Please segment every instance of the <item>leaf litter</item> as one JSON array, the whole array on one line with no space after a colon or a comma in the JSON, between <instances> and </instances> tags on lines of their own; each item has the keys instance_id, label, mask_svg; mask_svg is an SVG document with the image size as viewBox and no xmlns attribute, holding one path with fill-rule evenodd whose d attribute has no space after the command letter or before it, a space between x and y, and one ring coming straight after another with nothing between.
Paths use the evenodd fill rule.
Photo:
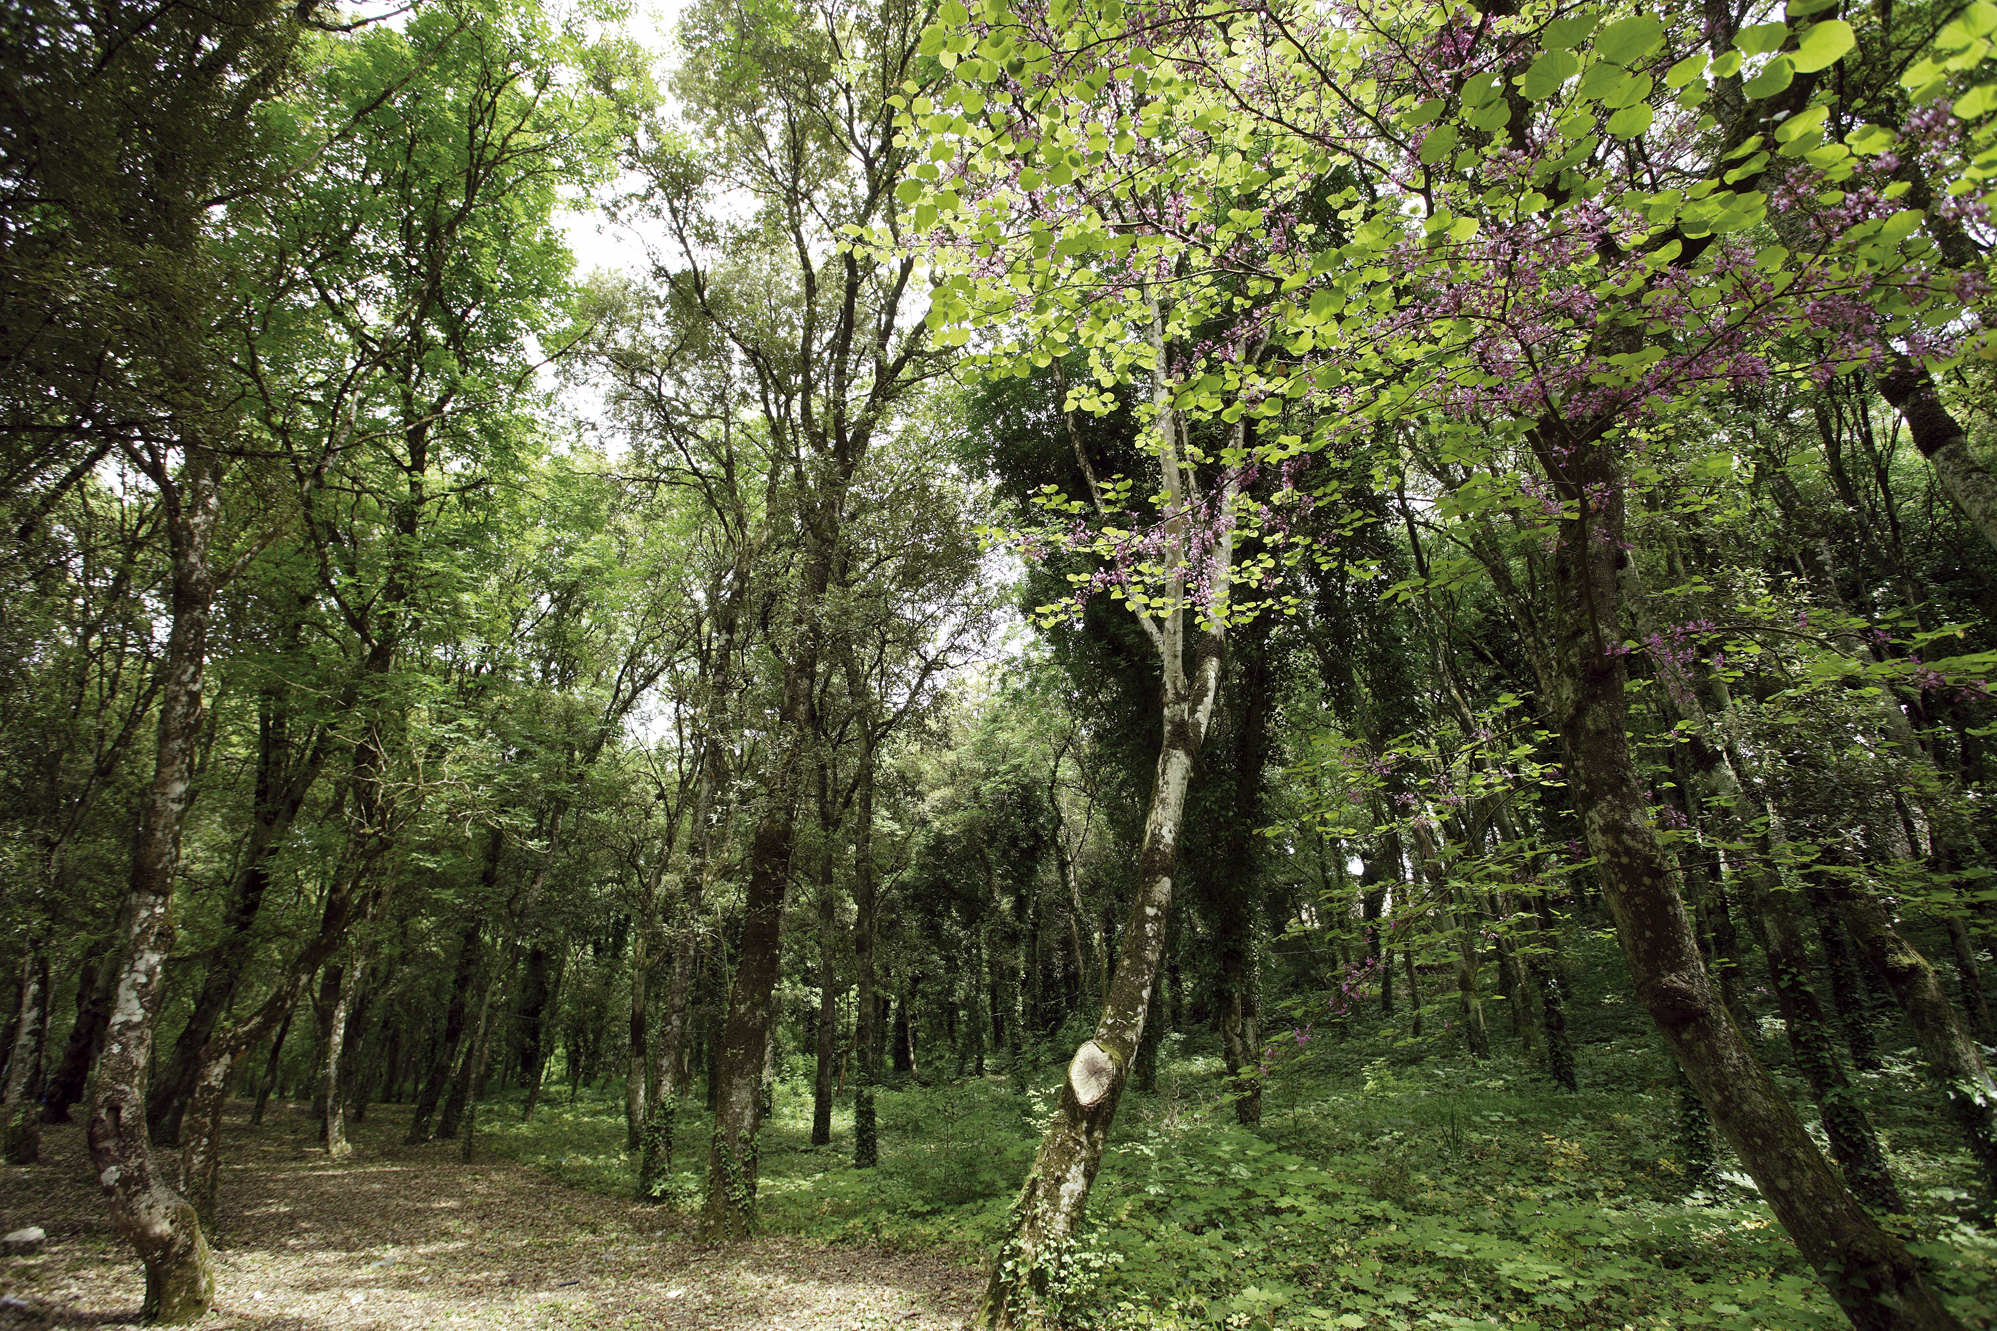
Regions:
<instances>
[{"instance_id":1,"label":"leaf litter","mask_svg":"<svg viewBox=\"0 0 1997 1331\"><path fill-rule=\"evenodd\" d=\"M300 1106L273 1106L263 1127L248 1128L246 1106L233 1104L224 1132L215 1311L199 1324L214 1331L427 1331L431 1328L663 1328L710 1331L781 1327L810 1331L928 1331L965 1326L974 1305L979 1276L948 1255L767 1237L720 1248L699 1243L689 1216L564 1186L532 1168L478 1154L468 1166L456 1141L404 1146L407 1107L371 1106L366 1121L349 1128L355 1154L332 1161L316 1140L316 1124ZM88 1163L81 1125L45 1127L40 1164L0 1168L0 1230L39 1223L49 1235L40 1255L0 1259L0 1327L136 1325L143 1288L142 1271L115 1231ZM155 1158L172 1177L176 1152L158 1151Z\"/></svg>"}]
</instances>

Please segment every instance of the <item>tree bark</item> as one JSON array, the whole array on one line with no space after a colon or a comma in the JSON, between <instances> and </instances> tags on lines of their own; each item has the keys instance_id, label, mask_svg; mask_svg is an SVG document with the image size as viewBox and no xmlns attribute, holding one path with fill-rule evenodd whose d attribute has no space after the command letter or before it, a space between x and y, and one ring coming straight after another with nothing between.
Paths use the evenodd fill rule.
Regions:
<instances>
[{"instance_id":1,"label":"tree bark","mask_svg":"<svg viewBox=\"0 0 1997 1331\"><path fill-rule=\"evenodd\" d=\"M18 1015L7 1065L4 1095L0 1095L0 1106L4 1106L4 1159L11 1165L35 1164L39 1157L46 1044L48 1031L49 979L50 970L45 941L32 937L22 964Z\"/></svg>"},{"instance_id":2,"label":"tree bark","mask_svg":"<svg viewBox=\"0 0 1997 1331\"><path fill-rule=\"evenodd\" d=\"M878 1124L875 1100L877 992L875 930L877 908L872 839L874 816L874 755L869 733L863 730L859 784L856 794L854 899L855 1011L857 1065L854 1074L854 1167L871 1168L878 1164Z\"/></svg>"},{"instance_id":3,"label":"tree bark","mask_svg":"<svg viewBox=\"0 0 1997 1331\"><path fill-rule=\"evenodd\" d=\"M837 982L837 914L832 881L832 858L829 846L824 853L818 902L819 966L819 1000L817 1016L813 1119L810 1139L813 1146L828 1146L831 1141L831 1124L834 1099L833 1077L837 1043L839 989Z\"/></svg>"},{"instance_id":4,"label":"tree bark","mask_svg":"<svg viewBox=\"0 0 1997 1331\"><path fill-rule=\"evenodd\" d=\"M325 1019L324 1061L320 1070L321 1093L324 1103L321 1133L329 1158L338 1159L351 1155L352 1149L345 1132L345 1100L342 1083L342 1068L347 1036L348 1017L354 989L360 978L358 965L352 975L345 975L338 966L326 967L333 993Z\"/></svg>"},{"instance_id":5,"label":"tree bark","mask_svg":"<svg viewBox=\"0 0 1997 1331\"><path fill-rule=\"evenodd\" d=\"M1931 464L1945 489L1990 545L1997 549L1997 481L1974 457L1967 432L1942 402L1939 388L1926 368L1897 351L1891 358L1891 367L1876 380L1884 398L1904 417L1915 446Z\"/></svg>"},{"instance_id":6,"label":"tree bark","mask_svg":"<svg viewBox=\"0 0 1997 1331\"><path fill-rule=\"evenodd\" d=\"M200 1070L200 1055L235 996L255 943L254 927L271 881L272 858L305 801L329 751L323 730L303 757L291 766L289 714L284 683L277 681L264 690L259 707L259 740L252 829L234 885L223 940L212 950L195 1004L152 1091L148 1106L149 1126L156 1145L178 1145L181 1121ZM299 635L295 623L285 628L294 643Z\"/></svg>"},{"instance_id":7,"label":"tree bark","mask_svg":"<svg viewBox=\"0 0 1997 1331\"><path fill-rule=\"evenodd\" d=\"M1959 984L1963 995L1963 1008L1968 1015L1976 1038L1983 1044L1997 1043L1997 1024L1993 1019L1982 981L1973 941L1964 919L1958 915L1950 914L1943 919L1949 936Z\"/></svg>"},{"instance_id":8,"label":"tree bark","mask_svg":"<svg viewBox=\"0 0 1997 1331\"><path fill-rule=\"evenodd\" d=\"M1619 618L1617 567L1625 558L1623 480L1612 448L1596 439L1572 441L1562 422L1543 422L1532 439L1543 469L1563 504L1552 573L1557 610L1552 709L1567 755L1566 771L1636 991L1705 1105L1790 1236L1861 1331L1961 1326L1929 1288L1907 1249L1872 1220L1813 1142L1735 1026L1700 955L1697 939L1650 820L1648 798L1628 742L1625 657L1608 649Z\"/></svg>"},{"instance_id":9,"label":"tree bark","mask_svg":"<svg viewBox=\"0 0 1997 1331\"><path fill-rule=\"evenodd\" d=\"M1868 962L1884 977L1913 1028L1931 1077L1936 1081L1982 1173L1986 1207L1997 1194L1997 1087L1976 1043L1965 1030L1929 962L1897 931L1885 906L1867 890L1845 882L1830 889L1839 915Z\"/></svg>"},{"instance_id":10,"label":"tree bark","mask_svg":"<svg viewBox=\"0 0 1997 1331\"><path fill-rule=\"evenodd\" d=\"M470 990L477 966L481 922L475 918L465 925L445 1017L442 1047L420 1090L405 1143L412 1146L429 1140L430 1121L444 1095L454 1070L468 1015Z\"/></svg>"},{"instance_id":11,"label":"tree bark","mask_svg":"<svg viewBox=\"0 0 1997 1331\"><path fill-rule=\"evenodd\" d=\"M1009 1329L1043 1320L1054 1283L1079 1225L1139 1042L1164 953L1180 829L1194 764L1207 734L1219 685L1233 549L1231 528L1223 531L1194 560L1183 514L1190 478L1182 461L1182 423L1172 407L1162 312L1152 308L1153 402L1167 544L1171 550L1161 616L1136 615L1159 655L1162 737L1139 858L1131 914L1118 946L1118 965L1093 1038L1076 1050L1063 1083L1060 1102L1011 1214L1011 1229L997 1251L975 1325ZM1195 633L1188 632L1195 609L1185 603L1188 585L1202 585L1213 599ZM1223 512L1235 498L1234 482L1227 481L1217 497ZM1243 446L1246 426L1237 426L1232 443ZM1069 417L1079 462L1088 466Z\"/></svg>"},{"instance_id":12,"label":"tree bark","mask_svg":"<svg viewBox=\"0 0 1997 1331\"><path fill-rule=\"evenodd\" d=\"M102 1035L113 1004L117 973L109 939L98 942L93 942L81 965L75 1002L76 1013L65 1044L64 1056L48 1082L44 1098L43 1121L46 1125L70 1122L70 1108L83 1100L90 1071L100 1050Z\"/></svg>"},{"instance_id":13,"label":"tree bark","mask_svg":"<svg viewBox=\"0 0 1997 1331\"><path fill-rule=\"evenodd\" d=\"M202 684L216 582L210 559L220 507L220 464L205 448L189 442L181 474L168 492L172 621L161 674L154 775L142 799L128 890L122 916L124 935L116 963L115 1005L108 1018L87 1133L94 1167L107 1196L114 1224L145 1265L146 1287L142 1317L171 1324L196 1320L207 1312L214 1299L213 1261L193 1206L158 1177L146 1127L146 1083L158 1010L163 994L163 965L173 945L172 905L182 831L192 795L195 760L202 732Z\"/></svg>"}]
</instances>

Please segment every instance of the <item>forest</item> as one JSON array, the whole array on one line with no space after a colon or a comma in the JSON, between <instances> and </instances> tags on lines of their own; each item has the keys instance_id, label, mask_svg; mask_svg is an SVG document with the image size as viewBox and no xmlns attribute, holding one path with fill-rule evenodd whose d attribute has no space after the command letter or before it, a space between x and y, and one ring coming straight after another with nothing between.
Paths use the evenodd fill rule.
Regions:
<instances>
[{"instance_id":1,"label":"forest","mask_svg":"<svg viewBox=\"0 0 1997 1331\"><path fill-rule=\"evenodd\" d=\"M667 23L615 0L12 0L0 14L0 1224L0 1325L1277 1328L1997 1328L1997 292L1997 4L1974 0L693 0ZM601 224L637 258L580 264L571 237Z\"/></svg>"}]
</instances>

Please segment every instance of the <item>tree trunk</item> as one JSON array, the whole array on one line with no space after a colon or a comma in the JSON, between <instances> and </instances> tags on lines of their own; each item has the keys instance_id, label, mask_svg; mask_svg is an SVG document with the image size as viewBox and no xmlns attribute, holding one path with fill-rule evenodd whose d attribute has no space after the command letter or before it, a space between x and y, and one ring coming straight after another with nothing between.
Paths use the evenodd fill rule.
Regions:
<instances>
[{"instance_id":1,"label":"tree trunk","mask_svg":"<svg viewBox=\"0 0 1997 1331\"><path fill-rule=\"evenodd\" d=\"M303 805L327 753L323 736L293 771L287 769L290 741L284 683L275 683L265 690L259 702L259 741L251 833L237 873L222 940L210 953L202 984L188 1020L178 1036L170 1056L149 1092L149 1127L156 1145L173 1146L179 1143L181 1121L200 1070L200 1055L236 994L256 942L255 925L271 880L272 858ZM294 643L299 636L295 624L285 631Z\"/></svg>"},{"instance_id":2,"label":"tree trunk","mask_svg":"<svg viewBox=\"0 0 1997 1331\"><path fill-rule=\"evenodd\" d=\"M1779 884L1765 882L1765 873L1757 869L1751 878L1763 924L1763 940L1770 973L1795 1061L1812 1090L1831 1149L1853 1190L1868 1207L1880 1214L1905 1214L1907 1209L1888 1170L1883 1148L1836 1055L1822 1008L1808 981L1810 962L1796 913Z\"/></svg>"},{"instance_id":3,"label":"tree trunk","mask_svg":"<svg viewBox=\"0 0 1997 1331\"><path fill-rule=\"evenodd\" d=\"M445 1018L442 1046L420 1091L405 1144L413 1145L428 1141L430 1120L451 1081L469 1013L469 992L476 972L479 946L480 922L475 918L465 926Z\"/></svg>"},{"instance_id":4,"label":"tree trunk","mask_svg":"<svg viewBox=\"0 0 1997 1331\"><path fill-rule=\"evenodd\" d=\"M1012 1213L1012 1228L994 1260L976 1326L1000 1328L1033 1325L1051 1292L1051 1283L1076 1232L1139 1041L1163 954L1179 834L1188 786L1210 714L1218 676L1217 651L1209 651L1193 678L1166 696L1164 745L1159 756L1139 864L1139 888L1120 946L1111 991L1093 1037L1073 1055L1057 1109Z\"/></svg>"},{"instance_id":5,"label":"tree trunk","mask_svg":"<svg viewBox=\"0 0 1997 1331\"><path fill-rule=\"evenodd\" d=\"M69 1123L71 1106L83 1101L91 1068L95 1062L113 1002L117 972L109 938L93 942L81 965L75 1001L76 1013L66 1042L63 1059L47 1083L43 1113L44 1124Z\"/></svg>"},{"instance_id":6,"label":"tree trunk","mask_svg":"<svg viewBox=\"0 0 1997 1331\"><path fill-rule=\"evenodd\" d=\"M1944 922L1949 936L1958 980L1963 996L1963 1009L1967 1013L1976 1038L1984 1044L1997 1043L1997 1024L1993 1019L1981 978L1973 941L1965 921L1961 916L1952 914L1945 917Z\"/></svg>"},{"instance_id":7,"label":"tree trunk","mask_svg":"<svg viewBox=\"0 0 1997 1331\"><path fill-rule=\"evenodd\" d=\"M1226 630L1224 614L1211 619L1188 643L1189 609L1181 603L1156 621L1139 613L1138 624L1152 640L1160 658L1162 739L1136 873L1137 889L1118 948L1118 965L1093 1038L1072 1057L1058 1107L1012 1212L1010 1231L996 1254L976 1325L1007 1329L1041 1320L1056 1277L1077 1231L1142 1031L1164 952L1180 831L1188 788L1213 713ZM1162 317L1154 307L1151 338L1156 365L1153 387L1166 512L1175 512L1183 501L1179 424L1169 402ZM1198 568L1182 561L1169 574L1167 603L1183 597L1188 577L1201 581L1215 598L1226 598L1233 554L1231 534L1223 533L1201 555ZM1182 516L1167 520L1168 543L1183 553L1187 548ZM1231 484L1220 495L1222 509L1233 500Z\"/></svg>"},{"instance_id":8,"label":"tree trunk","mask_svg":"<svg viewBox=\"0 0 1997 1331\"><path fill-rule=\"evenodd\" d=\"M726 1021L721 1036L717 1069L717 1101L702 1231L710 1239L739 1239L753 1231L757 1170L756 1137L760 1124L759 1095L780 958L782 910L793 844L793 807L797 793L794 780L778 782L750 846L744 924Z\"/></svg>"},{"instance_id":9,"label":"tree trunk","mask_svg":"<svg viewBox=\"0 0 1997 1331\"><path fill-rule=\"evenodd\" d=\"M279 1067L285 1040L288 1035L293 1014L291 1009L287 1009L272 1041L263 1076L260 1081L250 1121L251 1126L260 1126L263 1120L268 1102L274 1090L279 1073Z\"/></svg>"},{"instance_id":10,"label":"tree trunk","mask_svg":"<svg viewBox=\"0 0 1997 1331\"><path fill-rule=\"evenodd\" d=\"M836 931L837 914L832 882L832 857L829 847L825 852L821 876L818 909L820 957L813 1118L810 1141L813 1146L828 1146L831 1141L831 1124L834 1099L833 1078L837 1044L838 1002Z\"/></svg>"},{"instance_id":11,"label":"tree trunk","mask_svg":"<svg viewBox=\"0 0 1997 1331\"><path fill-rule=\"evenodd\" d=\"M4 1106L4 1159L11 1165L35 1164L39 1156L46 1041L48 1032L49 968L46 945L40 938L31 938L21 967L20 1002L14 1037L7 1064L4 1096L0 1096L0 1106Z\"/></svg>"},{"instance_id":12,"label":"tree trunk","mask_svg":"<svg viewBox=\"0 0 1997 1331\"><path fill-rule=\"evenodd\" d=\"M877 906L872 843L874 812L874 756L871 741L863 734L858 789L856 794L854 902L855 1008L857 1066L854 1075L854 1167L871 1168L878 1164L878 1125L875 1101L876 1055L876 982L875 919Z\"/></svg>"},{"instance_id":13,"label":"tree trunk","mask_svg":"<svg viewBox=\"0 0 1997 1331\"><path fill-rule=\"evenodd\" d=\"M1533 443L1563 505L1553 569L1557 619L1553 713L1565 747L1567 774L1637 994L1720 1129L1801 1252L1861 1331L1960 1326L1926 1284L1907 1249L1871 1219L1808 1135L1730 1018L1703 961L1686 907L1674 889L1627 736L1625 657L1608 649L1618 618L1617 564L1625 558L1622 479L1611 447L1597 441L1567 443L1563 423L1549 422Z\"/></svg>"},{"instance_id":14,"label":"tree trunk","mask_svg":"<svg viewBox=\"0 0 1997 1331\"><path fill-rule=\"evenodd\" d=\"M1928 369L1896 351L1890 358L1891 369L1875 378L1884 398L1905 418L1915 446L1931 464L1945 489L1992 547L1997 549L1997 480L1976 460L1966 431L1948 410Z\"/></svg>"},{"instance_id":15,"label":"tree trunk","mask_svg":"<svg viewBox=\"0 0 1997 1331\"><path fill-rule=\"evenodd\" d=\"M634 937L631 968L627 1073L625 1093L626 1151L640 1149L642 1129L649 1115L650 1066L648 1056L649 984L651 961L651 941L654 930L655 893L648 890L642 903Z\"/></svg>"},{"instance_id":16,"label":"tree trunk","mask_svg":"<svg viewBox=\"0 0 1997 1331\"><path fill-rule=\"evenodd\" d=\"M171 620L159 694L154 775L142 799L128 892L122 914L124 935L115 966L115 1003L107 1021L88 1132L93 1167L105 1190L115 1226L141 1259L147 1278L142 1317L164 1323L190 1322L206 1314L214 1299L213 1261L193 1206L157 1176L146 1127L145 1088L163 985L163 965L173 946L172 906L182 830L191 799L196 756L202 732L202 683L215 584L209 558L221 506L219 461L190 441L180 477L164 494L172 562Z\"/></svg>"},{"instance_id":17,"label":"tree trunk","mask_svg":"<svg viewBox=\"0 0 1997 1331\"><path fill-rule=\"evenodd\" d=\"M346 1036L347 1017L357 976L347 977L338 965L327 965L320 995L322 1005L320 1091L323 1107L320 1136L331 1159L345 1158L352 1149L345 1136L345 1112L341 1072Z\"/></svg>"},{"instance_id":18,"label":"tree trunk","mask_svg":"<svg viewBox=\"0 0 1997 1331\"><path fill-rule=\"evenodd\" d=\"M1865 889L1846 883L1830 889L1839 915L1869 964L1884 977L1913 1028L1931 1076L1941 1089L1953 1116L1981 1170L1986 1206L1997 1196L1997 1087L1976 1043L1963 1028L1930 963L1897 930L1883 904Z\"/></svg>"}]
</instances>

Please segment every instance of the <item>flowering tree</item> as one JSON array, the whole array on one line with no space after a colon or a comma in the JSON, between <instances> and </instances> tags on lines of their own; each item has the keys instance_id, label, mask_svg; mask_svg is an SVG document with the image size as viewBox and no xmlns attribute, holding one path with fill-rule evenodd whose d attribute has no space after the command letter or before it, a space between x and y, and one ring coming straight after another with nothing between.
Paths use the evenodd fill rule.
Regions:
<instances>
[{"instance_id":1,"label":"flowering tree","mask_svg":"<svg viewBox=\"0 0 1997 1331\"><path fill-rule=\"evenodd\" d=\"M948 2L923 48L956 74L947 96L905 104L904 132L927 140L929 160L901 192L944 270L929 321L993 373L1026 374L1034 364L1085 367L1062 409L1105 412L1119 383L1146 388L1156 477L1090 480L1087 497L1044 501L1065 524L1028 538L1101 556L1076 590L1128 600L1165 659L1165 734L1134 926L1096 1039L1079 1051L981 1314L993 1326L1032 1321L1060 1288L1061 1250L1080 1215L1156 965L1179 799L1212 700L1209 672L1232 622L1282 603L1280 569L1302 553L1282 523L1301 453L1368 448L1416 419L1448 467L1439 501L1459 517L1503 506L1530 513L1551 552L1551 617L1536 648L1573 791L1640 996L1764 1195L1858 1326L1953 1326L1900 1245L1869 1218L1807 1136L1725 1012L1670 874L1626 734L1625 664L1616 635L1630 478L1671 446L1676 420L1704 394L1783 375L1826 377L1859 366L1911 383L1958 353L1959 314L1982 293L1972 272L1937 261L1937 236L1980 223L1980 174L1947 205L1909 207L1898 132L1835 94L1873 34L1834 14L1835 0L1801 0L1750 25L1731 7L1332 4L1313 6L989 0L977 13ZM1907 78L1924 103L1963 88L1939 152L1988 174L1989 85L1976 85L1997 9L1975 5ZM1974 517L1990 480L1961 449L1928 453ZM1935 111L1905 127L1933 138L1950 115ZM1374 474L1392 485L1402 466L1382 448Z\"/></svg>"}]
</instances>

